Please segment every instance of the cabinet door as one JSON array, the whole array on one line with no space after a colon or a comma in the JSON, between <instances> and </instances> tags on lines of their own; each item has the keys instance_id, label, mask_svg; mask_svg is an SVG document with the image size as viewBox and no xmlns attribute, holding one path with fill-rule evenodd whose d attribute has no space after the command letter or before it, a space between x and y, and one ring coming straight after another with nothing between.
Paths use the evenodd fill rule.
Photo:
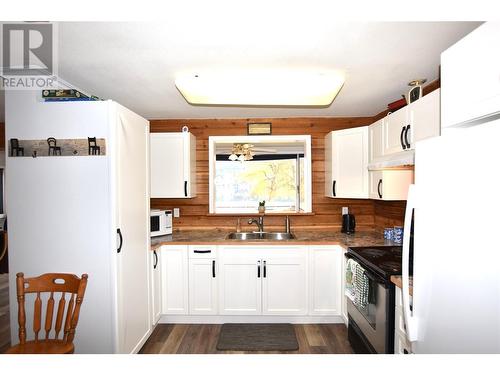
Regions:
<instances>
[{"instance_id":1,"label":"cabinet door","mask_svg":"<svg viewBox=\"0 0 500 375\"><path fill-rule=\"evenodd\" d=\"M182 198L186 197L185 186L185 175L186 171L185 160L185 152L184 137L182 133L151 133L150 138L150 162L151 184L151 198Z\"/></svg>"},{"instance_id":2,"label":"cabinet door","mask_svg":"<svg viewBox=\"0 0 500 375\"><path fill-rule=\"evenodd\" d=\"M265 256L262 260L263 271L262 274L262 283L263 315L307 315L307 252L304 247L303 249L294 249L290 251L286 250L287 254L281 255Z\"/></svg>"},{"instance_id":3,"label":"cabinet door","mask_svg":"<svg viewBox=\"0 0 500 375\"><path fill-rule=\"evenodd\" d=\"M362 127L337 131L333 132L332 139L332 184L333 196L341 198L368 198L368 192L368 127Z\"/></svg>"},{"instance_id":4,"label":"cabinet door","mask_svg":"<svg viewBox=\"0 0 500 375\"><path fill-rule=\"evenodd\" d=\"M309 250L309 311L310 315L341 315L341 310L342 260L341 258L342 251L340 246L311 246Z\"/></svg>"},{"instance_id":5,"label":"cabinet door","mask_svg":"<svg viewBox=\"0 0 500 375\"><path fill-rule=\"evenodd\" d=\"M117 138L116 171L117 182L116 201L117 227L120 231L121 249L120 253L115 253L117 258L118 330L118 353L136 353L151 331L151 318L149 302L150 271L149 266L149 249L150 245L148 183L149 178L147 164L148 148L149 124L146 120L125 108L116 104L116 117L117 121L115 129Z\"/></svg>"},{"instance_id":6,"label":"cabinet door","mask_svg":"<svg viewBox=\"0 0 500 375\"><path fill-rule=\"evenodd\" d=\"M384 119L382 119L369 126L369 141L370 145L369 160L370 163L377 160L383 156L384 156L383 137L383 129Z\"/></svg>"},{"instance_id":7,"label":"cabinet door","mask_svg":"<svg viewBox=\"0 0 500 375\"><path fill-rule=\"evenodd\" d=\"M262 264L258 256L239 253L239 249L234 249L235 255L222 255L219 261L219 313L223 315L261 315L261 296Z\"/></svg>"},{"instance_id":8,"label":"cabinet door","mask_svg":"<svg viewBox=\"0 0 500 375\"><path fill-rule=\"evenodd\" d=\"M467 122L499 112L500 94L500 51L498 47L500 43L500 22L486 22L468 35L441 54L441 84L442 124L443 128Z\"/></svg>"},{"instance_id":9,"label":"cabinet door","mask_svg":"<svg viewBox=\"0 0 500 375\"><path fill-rule=\"evenodd\" d=\"M162 295L161 290L161 258L160 260L161 252L158 250L156 250L151 253L152 283L152 324L155 325L159 320L161 316L161 299Z\"/></svg>"},{"instance_id":10,"label":"cabinet door","mask_svg":"<svg viewBox=\"0 0 500 375\"><path fill-rule=\"evenodd\" d=\"M418 141L440 135L440 90L438 89L421 98L409 106L410 114L410 129L407 137L411 145L411 148L414 148L414 143Z\"/></svg>"},{"instance_id":11,"label":"cabinet door","mask_svg":"<svg viewBox=\"0 0 500 375\"><path fill-rule=\"evenodd\" d=\"M181 315L188 314L188 250L187 246L163 246L161 252L161 261L162 297L162 314L168 314Z\"/></svg>"},{"instance_id":12,"label":"cabinet door","mask_svg":"<svg viewBox=\"0 0 500 375\"><path fill-rule=\"evenodd\" d=\"M369 171L369 195L371 199L382 199L383 197L383 175L382 171Z\"/></svg>"},{"instance_id":13,"label":"cabinet door","mask_svg":"<svg viewBox=\"0 0 500 375\"><path fill-rule=\"evenodd\" d=\"M216 260L213 258L193 258L189 260L189 308L190 314L199 315L213 315L217 313L217 279Z\"/></svg>"},{"instance_id":14,"label":"cabinet door","mask_svg":"<svg viewBox=\"0 0 500 375\"><path fill-rule=\"evenodd\" d=\"M404 134L407 124L408 126L407 110L407 106L392 113L385 117L384 122L384 129L383 133L384 137L384 150L383 148L384 155L394 154L405 150L406 146L403 149L404 141Z\"/></svg>"}]
</instances>

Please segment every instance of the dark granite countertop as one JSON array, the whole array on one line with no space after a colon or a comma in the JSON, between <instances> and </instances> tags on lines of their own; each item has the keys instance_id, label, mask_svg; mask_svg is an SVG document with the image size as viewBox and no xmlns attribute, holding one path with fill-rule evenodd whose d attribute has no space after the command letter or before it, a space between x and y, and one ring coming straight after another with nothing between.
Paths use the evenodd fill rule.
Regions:
<instances>
[{"instance_id":1,"label":"dark granite countertop","mask_svg":"<svg viewBox=\"0 0 500 375\"><path fill-rule=\"evenodd\" d=\"M224 245L290 245L339 245L345 248L352 246L366 246L389 245L394 245L393 242L385 240L382 233L371 231L363 231L352 234L345 234L338 231L304 231L302 230L292 231L296 238L291 240L276 241L262 240L245 241L237 240L229 240L225 239L227 235L230 231L224 230L175 230L172 235L153 237L151 240L151 249L154 250L163 245L199 245L203 244Z\"/></svg>"}]
</instances>

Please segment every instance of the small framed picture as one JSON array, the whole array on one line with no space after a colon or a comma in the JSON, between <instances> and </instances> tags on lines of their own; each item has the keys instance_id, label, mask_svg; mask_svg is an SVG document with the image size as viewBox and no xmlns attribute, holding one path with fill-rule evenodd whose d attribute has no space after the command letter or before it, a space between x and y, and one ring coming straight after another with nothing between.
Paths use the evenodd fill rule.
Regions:
<instances>
[{"instance_id":1,"label":"small framed picture","mask_svg":"<svg viewBox=\"0 0 500 375\"><path fill-rule=\"evenodd\" d=\"M247 135L271 135L272 133L272 123L247 123Z\"/></svg>"}]
</instances>

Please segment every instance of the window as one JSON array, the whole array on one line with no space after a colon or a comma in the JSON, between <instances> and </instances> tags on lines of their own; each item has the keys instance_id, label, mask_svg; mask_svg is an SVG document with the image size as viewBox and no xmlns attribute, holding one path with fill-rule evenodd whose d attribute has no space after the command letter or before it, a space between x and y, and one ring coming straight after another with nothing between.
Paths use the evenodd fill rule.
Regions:
<instances>
[{"instance_id":1,"label":"window","mask_svg":"<svg viewBox=\"0 0 500 375\"><path fill-rule=\"evenodd\" d=\"M260 200L265 202L266 212L311 212L310 155L310 136L244 136L240 137L209 137L210 161L210 213L257 213ZM240 156L235 149L239 145L244 146L250 157L243 161L239 161L235 156Z\"/></svg>"}]
</instances>

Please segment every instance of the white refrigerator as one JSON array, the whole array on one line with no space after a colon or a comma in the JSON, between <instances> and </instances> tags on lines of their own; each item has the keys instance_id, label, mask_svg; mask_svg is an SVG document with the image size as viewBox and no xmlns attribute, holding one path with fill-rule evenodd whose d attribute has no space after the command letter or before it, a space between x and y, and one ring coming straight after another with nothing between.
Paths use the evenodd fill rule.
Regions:
<instances>
[{"instance_id":1,"label":"white refrigerator","mask_svg":"<svg viewBox=\"0 0 500 375\"><path fill-rule=\"evenodd\" d=\"M443 131L441 136L417 143L415 154L415 184L410 187L405 218L405 230L403 248L403 302L407 334L413 353L500 353L500 119L500 100L492 108L491 99L496 95L500 99L500 85L491 78L500 76L500 64L491 64L491 58L500 60L498 47L494 56L485 41L500 40L500 26L485 24L443 54L442 67L441 110ZM458 82L449 78L464 65L463 74L483 70L474 83L478 87L482 85L490 89L488 98L484 99L470 91L466 84L462 87L464 95L471 95L470 106L476 100L486 104L464 110L463 104L452 99L459 94L451 88ZM414 220L413 272L413 302L410 310L409 281L410 228L412 216ZM473 61L466 60L474 52ZM485 58L477 56L484 52Z\"/></svg>"},{"instance_id":2,"label":"white refrigerator","mask_svg":"<svg viewBox=\"0 0 500 375\"><path fill-rule=\"evenodd\" d=\"M88 137L100 138L102 154L89 156L85 146L80 155L7 157L6 170L6 202L9 214L9 269L11 329L12 344L17 344L17 307L15 281L16 273L23 272L27 278L50 272L61 273L88 274L88 284L81 310L74 343L76 353L130 353L138 351L151 332L149 264L149 122L131 111L112 101L43 103L40 99L40 92L12 91L6 93L6 135L7 147L11 138L18 138L21 142L31 140L46 140L49 136L58 139L82 139L86 143ZM32 316L33 304L27 302L27 317ZM31 318L26 328L30 332Z\"/></svg>"}]
</instances>

